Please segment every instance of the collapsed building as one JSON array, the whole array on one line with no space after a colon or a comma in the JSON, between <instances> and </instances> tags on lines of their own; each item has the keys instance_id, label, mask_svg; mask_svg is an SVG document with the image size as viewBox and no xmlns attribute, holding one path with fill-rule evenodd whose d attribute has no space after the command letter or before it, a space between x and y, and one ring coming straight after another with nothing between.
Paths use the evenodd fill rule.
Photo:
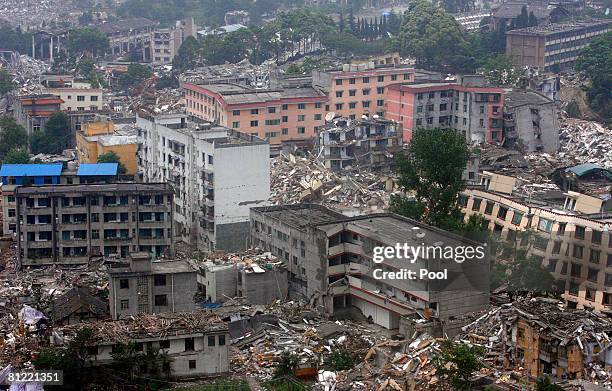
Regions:
<instances>
[{"instance_id":1,"label":"collapsed building","mask_svg":"<svg viewBox=\"0 0 612 391\"><path fill-rule=\"evenodd\" d=\"M451 285L445 286L444 282L425 279L378 279L376 270L418 270L420 262L412 263L395 255L384 260L379 267L371 261L374 248L382 246L412 245L455 246L478 244L449 233L397 215L385 213L348 217L321 206L313 204L299 204L251 208L251 240L253 245L270 252L284 261L289 273L289 287L290 297L298 297L308 301L314 307L327 314L337 314L355 307L377 324L389 329L400 327L400 316L412 314L425 318L438 320L442 330L450 335L457 331L453 319L464 313L480 310L487 305L489 296L488 270L486 257L480 261L459 263L442 259L423 259L422 268L433 271L448 270L453 276Z\"/></svg>"},{"instance_id":2,"label":"collapsed building","mask_svg":"<svg viewBox=\"0 0 612 391\"><path fill-rule=\"evenodd\" d=\"M334 171L342 170L348 167L377 169L384 168L390 168L395 152L402 149L402 129L401 124L377 117L354 120L342 118L335 118L318 131L317 143L319 159L324 163L325 167Z\"/></svg>"},{"instance_id":3,"label":"collapsed building","mask_svg":"<svg viewBox=\"0 0 612 391\"><path fill-rule=\"evenodd\" d=\"M593 191L587 194L570 191L563 193L557 190L539 194L534 192L522 193L515 190L516 178L485 171L481 175L481 185L469 185L460 198L462 209L466 216L478 215L484 217L488 222L488 228L510 242L515 243L518 231L535 230L535 238L528 243L521 243L520 246L528 250L529 254L540 260L543 267L552 273L557 282L557 287L570 308L589 308L599 311L610 311L612 304L612 294L607 291L612 284L612 274L607 271L612 265L612 253L607 250L612 244L612 235L608 233L611 222L609 197L606 186L600 197Z\"/></svg>"}]
</instances>

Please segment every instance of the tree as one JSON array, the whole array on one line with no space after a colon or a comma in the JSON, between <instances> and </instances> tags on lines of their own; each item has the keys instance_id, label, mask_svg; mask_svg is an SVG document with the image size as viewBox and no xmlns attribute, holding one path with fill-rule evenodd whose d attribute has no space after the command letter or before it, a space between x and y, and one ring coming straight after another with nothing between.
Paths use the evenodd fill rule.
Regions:
<instances>
[{"instance_id":1,"label":"tree","mask_svg":"<svg viewBox=\"0 0 612 391\"><path fill-rule=\"evenodd\" d=\"M30 146L32 153L37 154L41 153L50 154L59 154L71 144L73 135L71 134L70 123L68 116L62 112L53 113L45 125L45 130L40 130L36 131L32 134Z\"/></svg>"},{"instance_id":2,"label":"tree","mask_svg":"<svg viewBox=\"0 0 612 391\"><path fill-rule=\"evenodd\" d=\"M153 73L151 69L148 66L137 63L129 63L127 72L121 75L118 82L120 87L127 90L129 88L135 85L140 83L146 79L151 77Z\"/></svg>"},{"instance_id":3,"label":"tree","mask_svg":"<svg viewBox=\"0 0 612 391\"><path fill-rule=\"evenodd\" d=\"M274 377L279 378L287 375L291 375L294 372L298 365L300 360L298 355L290 351L284 350L281 354L278 363L274 372Z\"/></svg>"},{"instance_id":4,"label":"tree","mask_svg":"<svg viewBox=\"0 0 612 391\"><path fill-rule=\"evenodd\" d=\"M3 164L26 164L30 163L30 156L26 148L19 148L17 149L13 149L8 152L5 156L3 160Z\"/></svg>"},{"instance_id":5,"label":"tree","mask_svg":"<svg viewBox=\"0 0 612 391\"><path fill-rule=\"evenodd\" d=\"M488 82L497 86L515 86L517 83L524 74L524 70L514 68L510 57L501 54L496 56L487 58L482 70L485 77Z\"/></svg>"},{"instance_id":6,"label":"tree","mask_svg":"<svg viewBox=\"0 0 612 391\"><path fill-rule=\"evenodd\" d=\"M612 67L609 66L612 62L612 31L593 40L581 53L576 62L576 69L590 79L590 84L587 91L587 97L590 106L596 113L600 115L605 122L612 122Z\"/></svg>"},{"instance_id":7,"label":"tree","mask_svg":"<svg viewBox=\"0 0 612 391\"><path fill-rule=\"evenodd\" d=\"M558 385L551 383L550 379L547 377L542 377L538 379L537 378L536 387L536 391L562 391L565 389L564 388Z\"/></svg>"},{"instance_id":8,"label":"tree","mask_svg":"<svg viewBox=\"0 0 612 391\"><path fill-rule=\"evenodd\" d=\"M462 63L454 57L466 56L467 42L464 37L461 27L451 15L447 13L441 8L426 0L418 0L409 6L404 15L398 39L398 45L400 52L404 55L416 58L418 65L430 69L453 72L462 70L455 69L457 64Z\"/></svg>"},{"instance_id":9,"label":"tree","mask_svg":"<svg viewBox=\"0 0 612 391\"><path fill-rule=\"evenodd\" d=\"M97 163L118 163L118 170L119 174L125 174L127 171L125 165L121 162L119 156L113 151L111 151L99 156L97 160Z\"/></svg>"},{"instance_id":10,"label":"tree","mask_svg":"<svg viewBox=\"0 0 612 391\"><path fill-rule=\"evenodd\" d=\"M533 12L534 11L530 11L529 14L528 18L527 27L533 27L538 25L538 21Z\"/></svg>"},{"instance_id":11,"label":"tree","mask_svg":"<svg viewBox=\"0 0 612 391\"><path fill-rule=\"evenodd\" d=\"M180 72L194 68L198 64L200 55L200 45L196 39L192 37L187 37L183 42L180 47L177 53L172 62L173 69Z\"/></svg>"},{"instance_id":12,"label":"tree","mask_svg":"<svg viewBox=\"0 0 612 391\"><path fill-rule=\"evenodd\" d=\"M91 27L84 27L70 30L69 34L68 45L69 51L73 54L80 54L86 52L88 52L95 57L102 52L104 52L109 46L109 41L106 35L99 30Z\"/></svg>"},{"instance_id":13,"label":"tree","mask_svg":"<svg viewBox=\"0 0 612 391\"><path fill-rule=\"evenodd\" d=\"M27 131L11 117L0 117L0 157L5 156L10 150L27 147L28 143Z\"/></svg>"},{"instance_id":14,"label":"tree","mask_svg":"<svg viewBox=\"0 0 612 391\"><path fill-rule=\"evenodd\" d=\"M433 357L433 363L439 376L446 375L454 390L467 390L471 389L471 383L470 378L473 373L481 369L484 365L482 361L482 356L484 352L484 348L479 346L472 346L459 342L454 342L450 340L443 340L441 343L441 351Z\"/></svg>"},{"instance_id":15,"label":"tree","mask_svg":"<svg viewBox=\"0 0 612 391\"><path fill-rule=\"evenodd\" d=\"M1 96L11 91L15 88L15 84L11 75L4 69L0 69L0 96Z\"/></svg>"},{"instance_id":16,"label":"tree","mask_svg":"<svg viewBox=\"0 0 612 391\"><path fill-rule=\"evenodd\" d=\"M415 132L407 150L398 157L397 165L400 177L399 184L408 192L414 194L414 201L402 196L394 196L391 200L391 211L446 229L456 228L461 220L460 210L457 204L458 195L466 187L461 175L466 167L470 154L464 137L453 129L433 128L431 129L419 129Z\"/></svg>"}]
</instances>

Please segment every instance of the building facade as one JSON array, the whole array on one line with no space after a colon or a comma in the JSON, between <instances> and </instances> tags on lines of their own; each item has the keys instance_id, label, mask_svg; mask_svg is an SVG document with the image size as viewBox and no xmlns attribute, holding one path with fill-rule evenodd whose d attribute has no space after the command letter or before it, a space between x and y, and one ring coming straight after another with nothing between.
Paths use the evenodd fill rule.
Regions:
<instances>
[{"instance_id":1,"label":"building facade","mask_svg":"<svg viewBox=\"0 0 612 391\"><path fill-rule=\"evenodd\" d=\"M520 67L532 67L547 71L561 70L573 67L575 61L578 57L581 50L585 48L592 40L612 30L612 20L589 20L555 23L540 26L508 31L506 35L506 54L511 58L514 65Z\"/></svg>"},{"instance_id":2,"label":"building facade","mask_svg":"<svg viewBox=\"0 0 612 391\"><path fill-rule=\"evenodd\" d=\"M289 275L289 294L308 300L314 308L329 314L355 307L374 322L388 329L398 328L401 316L419 314L448 323L461 314L482 309L487 305L489 294L488 276L482 263L472 262L457 263L453 261L447 263L439 259L423 260L428 270L440 270L445 266L455 276L453 288L424 279L380 279L375 277L375 270L395 271L419 266L395 257L389 257L379 264L372 261L374 248L380 246L414 245L443 243L450 246L469 243L454 235L393 214L374 214L349 218L318 205L300 204L277 206L251 209L251 232L253 245L271 252L285 262ZM469 276L479 276L472 282Z\"/></svg>"},{"instance_id":3,"label":"building facade","mask_svg":"<svg viewBox=\"0 0 612 391\"><path fill-rule=\"evenodd\" d=\"M204 251L220 250L233 251L246 248L249 229L249 211L250 207L267 205L270 194L270 148L267 142L255 136L208 123L187 122L185 115L164 115L152 117L138 117L137 122L143 144L139 154L143 181L169 182L175 190L175 234Z\"/></svg>"},{"instance_id":4,"label":"building facade","mask_svg":"<svg viewBox=\"0 0 612 391\"><path fill-rule=\"evenodd\" d=\"M129 266L108 268L110 312L113 320L124 319L131 316L143 313L155 314L193 311L198 307L193 297L197 291L197 271L186 261L158 261L152 262L149 253L131 253Z\"/></svg>"},{"instance_id":5,"label":"building facade","mask_svg":"<svg viewBox=\"0 0 612 391\"><path fill-rule=\"evenodd\" d=\"M573 192L564 193L564 200L556 206L525 196L516 195L514 191L515 182L514 178L493 173L483 172L482 177L482 185L468 187L461 198L462 209L466 216L481 215L489 221L489 229L499 234L502 238L513 241L518 231L530 229L536 231L538 238L534 242L530 249L532 255L541 259L542 265L550 271L558 282L558 289L571 308L589 308L600 311L612 309L612 294L608 291L612 283L612 236L607 229L612 220L608 213L602 213L602 199L584 194Z\"/></svg>"},{"instance_id":6,"label":"building facade","mask_svg":"<svg viewBox=\"0 0 612 391\"><path fill-rule=\"evenodd\" d=\"M39 95L31 95L18 97L13 104L13 115L18 124L24 127L29 137L36 131L41 131L45 129L45 126L52 114L61 110L61 105L65 103L59 96L51 94L43 94Z\"/></svg>"},{"instance_id":7,"label":"building facade","mask_svg":"<svg viewBox=\"0 0 612 391\"><path fill-rule=\"evenodd\" d=\"M457 82L439 82L408 84L398 84L389 87L387 99L387 119L397 121L403 125L403 137L405 142L410 140L414 131L419 128L438 127L448 127L453 128L460 132L471 142L501 142L503 138L503 111L505 91L500 88L486 86L482 76L464 76L459 78Z\"/></svg>"},{"instance_id":8,"label":"building facade","mask_svg":"<svg viewBox=\"0 0 612 391\"><path fill-rule=\"evenodd\" d=\"M15 190L17 222L18 252L18 267L58 264L64 265L85 264L93 257L108 256L128 257L129 253L138 251L147 252L157 256L173 253L173 238L172 234L173 218L173 192L168 184L109 183L103 184L21 186Z\"/></svg>"}]
</instances>

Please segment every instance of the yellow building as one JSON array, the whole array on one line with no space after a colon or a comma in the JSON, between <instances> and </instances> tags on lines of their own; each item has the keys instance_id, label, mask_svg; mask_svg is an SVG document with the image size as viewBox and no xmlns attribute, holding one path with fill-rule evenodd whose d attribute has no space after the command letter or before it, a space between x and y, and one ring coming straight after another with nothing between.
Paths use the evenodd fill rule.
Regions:
<instances>
[{"instance_id":1,"label":"yellow building","mask_svg":"<svg viewBox=\"0 0 612 391\"><path fill-rule=\"evenodd\" d=\"M139 145L139 140L138 136L115 130L113 122L107 119L100 119L91 123L84 124L83 129L76 133L76 137L77 151L79 163L96 163L99 156L103 155L110 152L114 152L126 168L126 173L132 175L136 174L138 167L137 160L137 156Z\"/></svg>"}]
</instances>

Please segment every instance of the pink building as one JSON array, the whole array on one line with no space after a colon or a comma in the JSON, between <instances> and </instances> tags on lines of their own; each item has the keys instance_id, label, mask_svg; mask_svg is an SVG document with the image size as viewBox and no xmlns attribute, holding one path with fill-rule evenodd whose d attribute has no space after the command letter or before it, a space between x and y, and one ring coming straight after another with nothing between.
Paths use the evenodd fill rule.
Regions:
<instances>
[{"instance_id":1,"label":"pink building","mask_svg":"<svg viewBox=\"0 0 612 391\"><path fill-rule=\"evenodd\" d=\"M391 85L388 89L386 107L386 118L403 123L404 141L409 141L414 130L418 128L437 127L450 127L462 132L468 141L489 142L503 142L503 109L505 92L502 88L485 87L484 82L480 76L463 76L456 82L439 82Z\"/></svg>"},{"instance_id":2,"label":"pink building","mask_svg":"<svg viewBox=\"0 0 612 391\"><path fill-rule=\"evenodd\" d=\"M278 145L282 143L301 143L316 137L318 127L324 125L324 118L328 99L325 93L311 86L289 87L276 90L255 90L235 84L221 84L199 85L184 82L182 86L184 92L187 112L193 116L263 138L267 138L271 145Z\"/></svg>"}]
</instances>

